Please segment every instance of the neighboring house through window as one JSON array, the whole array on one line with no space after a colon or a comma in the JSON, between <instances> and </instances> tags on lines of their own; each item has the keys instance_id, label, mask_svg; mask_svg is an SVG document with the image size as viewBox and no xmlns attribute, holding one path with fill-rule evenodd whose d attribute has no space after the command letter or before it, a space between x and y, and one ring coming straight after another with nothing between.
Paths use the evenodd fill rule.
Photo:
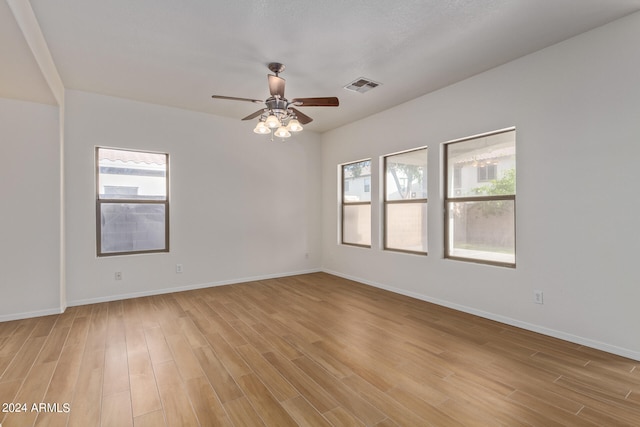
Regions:
<instances>
[{"instance_id":1,"label":"neighboring house through window","mask_svg":"<svg viewBox=\"0 0 640 427\"><path fill-rule=\"evenodd\" d=\"M515 267L515 209L516 187L516 153L515 128L487 134L455 141L444 144L446 193L445 202L445 257L450 258Z\"/></svg>"},{"instance_id":2,"label":"neighboring house through window","mask_svg":"<svg viewBox=\"0 0 640 427\"><path fill-rule=\"evenodd\" d=\"M345 244L368 247L371 247L371 190L370 186L371 174L371 160L365 160L341 165L341 200L342 210L341 243Z\"/></svg>"},{"instance_id":3,"label":"neighboring house through window","mask_svg":"<svg viewBox=\"0 0 640 427\"><path fill-rule=\"evenodd\" d=\"M97 251L98 256L120 255L138 253L169 252L169 241L168 154L97 147L96 152L96 173L97 193L96 197Z\"/></svg>"}]
</instances>

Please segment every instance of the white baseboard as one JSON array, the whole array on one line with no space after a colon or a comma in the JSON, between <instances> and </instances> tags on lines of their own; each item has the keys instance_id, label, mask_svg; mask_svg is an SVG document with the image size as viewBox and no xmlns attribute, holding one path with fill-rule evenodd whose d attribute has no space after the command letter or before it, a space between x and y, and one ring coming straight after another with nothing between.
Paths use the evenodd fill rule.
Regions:
<instances>
[{"instance_id":1,"label":"white baseboard","mask_svg":"<svg viewBox=\"0 0 640 427\"><path fill-rule=\"evenodd\" d=\"M67 303L68 306L77 306L128 299L156 295L179 292L214 287L255 281L306 274L320 272L322 269L306 270L263 275L248 277L243 277L213 282L183 286L145 291L99 297L69 301Z\"/></svg>"},{"instance_id":2,"label":"white baseboard","mask_svg":"<svg viewBox=\"0 0 640 427\"><path fill-rule=\"evenodd\" d=\"M237 278L221 281L191 285L137 292L85 299L66 301L65 305L60 307L35 311L23 312L0 315L0 322L25 319L63 313L67 307L84 305L128 299L140 297L164 294L226 285L291 276L305 274L314 273L322 271L321 269L311 269L298 271Z\"/></svg>"},{"instance_id":3,"label":"white baseboard","mask_svg":"<svg viewBox=\"0 0 640 427\"><path fill-rule=\"evenodd\" d=\"M525 322L492 313L461 305L444 300L434 298L424 295L360 278L323 268L323 272L385 290L414 298L435 304L509 325L581 345L624 357L635 360L640 361L640 352L635 351L583 337Z\"/></svg>"},{"instance_id":4,"label":"white baseboard","mask_svg":"<svg viewBox=\"0 0 640 427\"><path fill-rule=\"evenodd\" d=\"M0 322L4 322L16 320L20 320L30 318L52 315L60 314L64 312L64 310L57 308L51 308L47 309L27 312L15 313L3 315L0 315Z\"/></svg>"}]
</instances>

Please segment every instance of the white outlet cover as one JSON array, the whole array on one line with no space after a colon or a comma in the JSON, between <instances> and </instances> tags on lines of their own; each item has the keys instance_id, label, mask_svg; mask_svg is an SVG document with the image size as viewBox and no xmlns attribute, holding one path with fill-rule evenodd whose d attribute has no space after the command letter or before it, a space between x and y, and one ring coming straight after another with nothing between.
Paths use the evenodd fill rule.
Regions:
<instances>
[{"instance_id":1,"label":"white outlet cover","mask_svg":"<svg viewBox=\"0 0 640 427\"><path fill-rule=\"evenodd\" d=\"M544 300L543 299L543 292L540 290L534 290L533 295L534 293L534 302L538 304L543 304Z\"/></svg>"}]
</instances>

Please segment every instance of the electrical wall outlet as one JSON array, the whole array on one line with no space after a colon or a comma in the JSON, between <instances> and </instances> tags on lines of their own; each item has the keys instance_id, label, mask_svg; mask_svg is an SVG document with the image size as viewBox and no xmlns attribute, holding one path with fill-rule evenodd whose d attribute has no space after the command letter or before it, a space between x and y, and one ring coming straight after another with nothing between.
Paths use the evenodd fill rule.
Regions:
<instances>
[{"instance_id":1,"label":"electrical wall outlet","mask_svg":"<svg viewBox=\"0 0 640 427\"><path fill-rule=\"evenodd\" d=\"M176 273L182 273L183 271L183 265L181 264L176 264Z\"/></svg>"},{"instance_id":2,"label":"electrical wall outlet","mask_svg":"<svg viewBox=\"0 0 640 427\"><path fill-rule=\"evenodd\" d=\"M122 272L115 272L114 278L116 279L114 280L122 280Z\"/></svg>"},{"instance_id":3,"label":"electrical wall outlet","mask_svg":"<svg viewBox=\"0 0 640 427\"><path fill-rule=\"evenodd\" d=\"M534 303L539 304L543 304L543 291L539 290L534 290L533 293L534 299Z\"/></svg>"}]
</instances>

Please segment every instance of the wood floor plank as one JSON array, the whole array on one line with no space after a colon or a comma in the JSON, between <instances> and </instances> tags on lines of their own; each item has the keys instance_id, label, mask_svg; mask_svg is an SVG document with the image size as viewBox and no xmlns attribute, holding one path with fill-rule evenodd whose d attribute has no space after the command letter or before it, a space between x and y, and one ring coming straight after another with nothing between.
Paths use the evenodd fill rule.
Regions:
<instances>
[{"instance_id":1,"label":"wood floor plank","mask_svg":"<svg viewBox=\"0 0 640 427\"><path fill-rule=\"evenodd\" d=\"M627 417L626 414L621 414L617 412L604 412L586 406L578 415L581 424L589 424L601 426L618 426L637 427L637 419Z\"/></svg>"},{"instance_id":2,"label":"wood floor plank","mask_svg":"<svg viewBox=\"0 0 640 427\"><path fill-rule=\"evenodd\" d=\"M195 349L196 357L205 374L222 403L242 397L242 392L234 379L229 373L210 347L203 347Z\"/></svg>"},{"instance_id":3,"label":"wood floor plank","mask_svg":"<svg viewBox=\"0 0 640 427\"><path fill-rule=\"evenodd\" d=\"M615 413L617 417L626 420L626 422L632 425L640 425L640 406L635 404L627 399L622 399L612 398L610 395L594 389L570 378L561 377L554 383L569 392L571 397L580 402L584 402L585 407L580 412L581 415L586 407L594 411L594 413Z\"/></svg>"},{"instance_id":4,"label":"wood floor plank","mask_svg":"<svg viewBox=\"0 0 640 427\"><path fill-rule=\"evenodd\" d=\"M426 420L432 421L438 411L434 408L427 418L415 413L386 393L383 392L357 375L353 375L342 380L342 382L353 390L359 395L363 397L379 411L399 425L420 425L425 423ZM440 420L447 418L442 413ZM449 418L448 422L454 421Z\"/></svg>"},{"instance_id":5,"label":"wood floor plank","mask_svg":"<svg viewBox=\"0 0 640 427\"><path fill-rule=\"evenodd\" d=\"M172 352L175 363L184 381L194 378L204 376L204 372L200 366L191 346L184 335L173 335L165 337Z\"/></svg>"},{"instance_id":6,"label":"wood floor plank","mask_svg":"<svg viewBox=\"0 0 640 427\"><path fill-rule=\"evenodd\" d=\"M348 412L342 407L337 407L328 412L324 414L326 418L330 421L333 426L338 427L349 427L366 426L363 422Z\"/></svg>"},{"instance_id":7,"label":"wood floor plank","mask_svg":"<svg viewBox=\"0 0 640 427\"><path fill-rule=\"evenodd\" d=\"M236 332L244 338L247 343L251 343L250 345L255 348L258 352L263 353L271 351L275 348L262 336L256 331L252 327L241 320L234 320L228 323L233 327ZM237 348L242 346L236 346Z\"/></svg>"},{"instance_id":8,"label":"wood floor plank","mask_svg":"<svg viewBox=\"0 0 640 427\"><path fill-rule=\"evenodd\" d=\"M104 397L102 401L101 422L101 427L133 427L133 419L131 405L131 397L129 391L127 391L109 395Z\"/></svg>"},{"instance_id":9,"label":"wood floor plank","mask_svg":"<svg viewBox=\"0 0 640 427\"><path fill-rule=\"evenodd\" d=\"M193 347L202 347L208 345L207 341L205 337L192 320L190 316L188 317L183 317L178 320L182 333L185 337L189 344Z\"/></svg>"},{"instance_id":10,"label":"wood floor plank","mask_svg":"<svg viewBox=\"0 0 640 427\"><path fill-rule=\"evenodd\" d=\"M71 410L68 423L69 427L81 427L91 425L99 425L102 396L102 389L104 369L104 350L88 351L85 350L78 375L78 379L74 391L74 395L71 405Z\"/></svg>"},{"instance_id":11,"label":"wood floor plank","mask_svg":"<svg viewBox=\"0 0 640 427\"><path fill-rule=\"evenodd\" d=\"M220 334L230 345L235 346L247 344L247 341L223 318L216 312L214 308L210 306L212 310L208 313L207 318L211 327L210 331L216 332Z\"/></svg>"},{"instance_id":12,"label":"wood floor plank","mask_svg":"<svg viewBox=\"0 0 640 427\"><path fill-rule=\"evenodd\" d=\"M338 343L334 340L327 339L313 343L312 347L322 352L312 351L310 347L306 354L315 354L314 360L318 360L318 356L323 361L323 365L326 369L328 363L331 368L337 369L338 375L343 378L356 374L362 377L381 390L388 390L396 380L399 373L396 369L397 364L389 362L387 359L382 360L373 356L367 351L368 347L360 347L345 343L343 344ZM339 364L334 364L333 360L339 361Z\"/></svg>"},{"instance_id":13,"label":"wood floor plank","mask_svg":"<svg viewBox=\"0 0 640 427\"><path fill-rule=\"evenodd\" d=\"M245 396L224 403L224 406L234 426L253 426L257 427L265 425L261 418L249 401Z\"/></svg>"},{"instance_id":14,"label":"wood floor plank","mask_svg":"<svg viewBox=\"0 0 640 427\"><path fill-rule=\"evenodd\" d=\"M74 392L78 378L82 359L84 346L80 344L73 346L65 346L59 359L44 398L42 402L49 403L56 403L63 406L63 410L54 414L39 414L36 424L38 426L58 425L59 424L66 426L69 415L69 411L65 410L64 405L71 405L74 396Z\"/></svg>"},{"instance_id":15,"label":"wood floor plank","mask_svg":"<svg viewBox=\"0 0 640 427\"><path fill-rule=\"evenodd\" d=\"M279 402L299 396L299 392L280 374L276 368L272 365L252 346L248 345L236 347L239 352L253 371L262 381Z\"/></svg>"},{"instance_id":16,"label":"wood floor plank","mask_svg":"<svg viewBox=\"0 0 640 427\"><path fill-rule=\"evenodd\" d=\"M188 397L184 384L177 368L173 361L169 361L154 366L160 395L166 420L168 426L183 426L187 427L194 426L199 426L199 422Z\"/></svg>"},{"instance_id":17,"label":"wood floor plank","mask_svg":"<svg viewBox=\"0 0 640 427\"><path fill-rule=\"evenodd\" d=\"M27 411L19 413L7 413L3 424L7 426L30 426L34 424L37 416L40 409L39 404L44 401L44 397L51 378L55 369L56 362L45 362L34 365L28 377L23 382L18 392L15 397L15 402L24 403L27 407ZM32 407L35 403L37 408Z\"/></svg>"},{"instance_id":18,"label":"wood floor plank","mask_svg":"<svg viewBox=\"0 0 640 427\"><path fill-rule=\"evenodd\" d=\"M6 369L2 379L4 381L10 381L14 379L24 379L29 372L42 348L46 340L46 336L28 338L21 349L17 352L12 361Z\"/></svg>"},{"instance_id":19,"label":"wood floor plank","mask_svg":"<svg viewBox=\"0 0 640 427\"><path fill-rule=\"evenodd\" d=\"M11 332L1 344L0 347L0 357L4 357L9 356L13 358L18 351L22 348L26 341L31 335L38 323L38 319L26 319L22 321L16 321L15 327L10 328Z\"/></svg>"},{"instance_id":20,"label":"wood floor plank","mask_svg":"<svg viewBox=\"0 0 640 427\"><path fill-rule=\"evenodd\" d=\"M22 384L22 379L15 379L17 380L5 381L0 381L0 404L8 403L14 403L18 401L15 398ZM0 412L0 425L3 421L8 414L4 412Z\"/></svg>"},{"instance_id":21,"label":"wood floor plank","mask_svg":"<svg viewBox=\"0 0 640 427\"><path fill-rule=\"evenodd\" d=\"M285 339L290 343L301 353L311 358L324 369L331 373L334 376L338 378L344 378L353 374L353 371L344 363L337 358L341 355L337 352L333 353L324 349L321 341L309 341L314 338L307 336L290 335L285 335ZM319 342L320 342L320 345L313 345Z\"/></svg>"},{"instance_id":22,"label":"wood floor plank","mask_svg":"<svg viewBox=\"0 0 640 427\"><path fill-rule=\"evenodd\" d=\"M43 412L38 414L34 427L66 427L68 423L69 414L65 413L65 409L63 406L61 410L60 408L57 412Z\"/></svg>"},{"instance_id":23,"label":"wood floor plank","mask_svg":"<svg viewBox=\"0 0 640 427\"><path fill-rule=\"evenodd\" d=\"M449 399L438 405L437 409L454 420L459 424L465 426L485 426L502 425L511 427L522 426L522 427L531 425L516 419L512 419L507 423L501 419L501 415L494 410L490 411L480 409L485 404L475 404L465 399Z\"/></svg>"},{"instance_id":24,"label":"wood floor plank","mask_svg":"<svg viewBox=\"0 0 640 427\"><path fill-rule=\"evenodd\" d=\"M127 331L126 351L131 399L132 413L134 420L141 415L163 409L162 408L149 352L146 344L145 333L143 329L132 329Z\"/></svg>"},{"instance_id":25,"label":"wood floor plank","mask_svg":"<svg viewBox=\"0 0 640 427\"><path fill-rule=\"evenodd\" d=\"M152 363L155 364L163 363L168 361L173 360L173 355L167 343L162 329L158 326L144 330L148 350Z\"/></svg>"},{"instance_id":26,"label":"wood floor plank","mask_svg":"<svg viewBox=\"0 0 640 427\"><path fill-rule=\"evenodd\" d=\"M103 395L105 396L130 390L129 383L129 371L126 341L116 340L118 341L108 342L105 352L103 391Z\"/></svg>"},{"instance_id":27,"label":"wood floor plank","mask_svg":"<svg viewBox=\"0 0 640 427\"><path fill-rule=\"evenodd\" d=\"M228 417L221 403L211 385L205 378L200 377L186 380L186 389L199 422L201 426L232 426L231 422Z\"/></svg>"},{"instance_id":28,"label":"wood floor plank","mask_svg":"<svg viewBox=\"0 0 640 427\"><path fill-rule=\"evenodd\" d=\"M447 401L450 398L445 394L437 389L437 385L405 380L387 392L388 395L407 408L420 416L425 420L428 420L436 425L455 425L458 423L450 417L440 411L437 406ZM439 381L434 378L434 381Z\"/></svg>"},{"instance_id":29,"label":"wood floor plank","mask_svg":"<svg viewBox=\"0 0 640 427\"><path fill-rule=\"evenodd\" d=\"M160 327L159 317L155 309L152 304L152 298L140 298L135 300L138 316L142 324L143 329L149 329L156 328Z\"/></svg>"},{"instance_id":30,"label":"wood floor plank","mask_svg":"<svg viewBox=\"0 0 640 427\"><path fill-rule=\"evenodd\" d=\"M298 426L295 421L279 403L255 374L248 374L238 379L238 383L256 411L266 425L282 427L291 426Z\"/></svg>"},{"instance_id":31,"label":"wood floor plank","mask_svg":"<svg viewBox=\"0 0 640 427\"><path fill-rule=\"evenodd\" d=\"M251 368L246 363L244 360L230 344L218 333L207 333L206 337L208 342L210 343L210 347L215 355L234 378L237 378L252 372Z\"/></svg>"},{"instance_id":32,"label":"wood floor plank","mask_svg":"<svg viewBox=\"0 0 640 427\"><path fill-rule=\"evenodd\" d=\"M58 316L54 315L49 315L47 316L40 317L37 319L37 323L31 335L33 337L46 337L49 335L57 320Z\"/></svg>"},{"instance_id":33,"label":"wood floor plank","mask_svg":"<svg viewBox=\"0 0 640 427\"><path fill-rule=\"evenodd\" d=\"M74 346L80 344L84 347L84 343L85 344L90 323L90 318L86 316L81 316L77 315L73 321L73 322L65 343L65 346Z\"/></svg>"},{"instance_id":34,"label":"wood floor plank","mask_svg":"<svg viewBox=\"0 0 640 427\"><path fill-rule=\"evenodd\" d=\"M484 367L485 370L492 373L497 378L508 378L509 383L518 390L526 393L536 398L553 405L558 409L571 413L578 413L584 406L584 402L581 403L573 398L573 393L568 393L554 382L556 378L546 378L541 375L535 375L535 371L528 373L528 366L517 363L512 361L512 363L502 363L499 365L494 364ZM512 375L516 371L519 375Z\"/></svg>"},{"instance_id":35,"label":"wood floor plank","mask_svg":"<svg viewBox=\"0 0 640 427\"><path fill-rule=\"evenodd\" d=\"M68 326L60 326L56 325L48 336L36 361L36 363L44 362L57 361L66 342L66 340L71 328Z\"/></svg>"},{"instance_id":36,"label":"wood floor plank","mask_svg":"<svg viewBox=\"0 0 640 427\"><path fill-rule=\"evenodd\" d=\"M145 373L141 374L134 374L130 376L130 387L132 411L134 417L162 409L161 403L155 376L151 373Z\"/></svg>"},{"instance_id":37,"label":"wood floor plank","mask_svg":"<svg viewBox=\"0 0 640 427\"><path fill-rule=\"evenodd\" d=\"M274 366L287 381L294 386L297 391L320 413L325 413L339 406L339 404L332 395L321 387L286 357L274 352L263 354L272 366Z\"/></svg>"},{"instance_id":38,"label":"wood floor plank","mask_svg":"<svg viewBox=\"0 0 640 427\"><path fill-rule=\"evenodd\" d=\"M301 425L318 426L507 426L640 426L640 362L545 336L324 273L313 273L69 308L64 314L0 323L0 403L22 401L49 404L49 410L0 415L2 427L133 426L137 427ZM66 403L71 412L50 411Z\"/></svg>"},{"instance_id":39,"label":"wood floor plank","mask_svg":"<svg viewBox=\"0 0 640 427\"><path fill-rule=\"evenodd\" d=\"M333 376L312 360L304 356L293 361L296 365L317 383L321 387L328 392L348 411L368 425L372 425L383 420L387 417L371 403L366 401L359 395L354 393L337 378Z\"/></svg>"},{"instance_id":40,"label":"wood floor plank","mask_svg":"<svg viewBox=\"0 0 640 427\"><path fill-rule=\"evenodd\" d=\"M597 425L585 420L583 421L579 419L577 415L583 408L581 408L577 411L572 413L567 411L559 410L557 406L553 404L537 398L524 392L516 391L509 396L509 399L518 402L524 406L546 415L555 421L564 425L569 425L581 423L586 427Z\"/></svg>"},{"instance_id":41,"label":"wood floor plank","mask_svg":"<svg viewBox=\"0 0 640 427\"><path fill-rule=\"evenodd\" d=\"M146 339L145 332L142 328L132 328L126 330L126 338L125 342L126 350L127 355L130 356L134 354L138 354L142 353L146 354L148 359L148 354L149 350Z\"/></svg>"},{"instance_id":42,"label":"wood floor plank","mask_svg":"<svg viewBox=\"0 0 640 427\"><path fill-rule=\"evenodd\" d=\"M0 322L0 338L4 338L9 337L14 333L15 329L25 321L26 319L24 320L17 320L2 322ZM1 344L2 340L0 340ZM2 348L1 345L0 348Z\"/></svg>"},{"instance_id":43,"label":"wood floor plank","mask_svg":"<svg viewBox=\"0 0 640 427\"><path fill-rule=\"evenodd\" d=\"M292 359L302 356L301 352L288 342L281 336L273 332L266 324L262 322L251 327L265 340L270 344L271 349L282 354L290 359Z\"/></svg>"},{"instance_id":44,"label":"wood floor plank","mask_svg":"<svg viewBox=\"0 0 640 427\"><path fill-rule=\"evenodd\" d=\"M166 424L163 411L158 409L157 411L151 412L138 416L134 418L134 427L166 427Z\"/></svg>"},{"instance_id":45,"label":"wood floor plank","mask_svg":"<svg viewBox=\"0 0 640 427\"><path fill-rule=\"evenodd\" d=\"M298 396L280 403L292 417L299 426L308 427L332 427L331 423L311 406L309 402L301 396Z\"/></svg>"},{"instance_id":46,"label":"wood floor plank","mask_svg":"<svg viewBox=\"0 0 640 427\"><path fill-rule=\"evenodd\" d=\"M12 356L4 356L0 357L0 381L1 381L6 370L6 369L11 363L15 355L10 355ZM2 339L0 339L0 348L2 345Z\"/></svg>"}]
</instances>

